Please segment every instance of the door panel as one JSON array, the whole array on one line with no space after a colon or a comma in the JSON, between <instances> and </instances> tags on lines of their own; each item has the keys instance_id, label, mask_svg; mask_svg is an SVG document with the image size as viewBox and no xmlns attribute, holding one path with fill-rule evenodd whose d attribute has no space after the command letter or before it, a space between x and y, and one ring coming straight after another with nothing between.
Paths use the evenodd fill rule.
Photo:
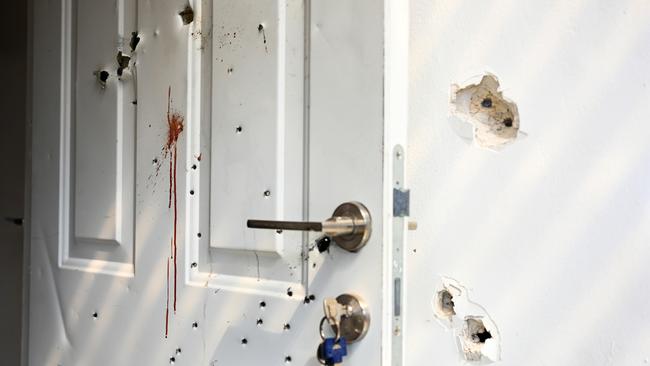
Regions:
<instances>
[{"instance_id":1,"label":"door panel","mask_svg":"<svg viewBox=\"0 0 650 366\"><path fill-rule=\"evenodd\" d=\"M61 137L61 199L62 210L60 221L60 266L94 272L103 272L126 276L133 276L134 206L135 122L133 75L129 69L123 71L121 76L116 75L117 53L128 50L128 31L135 28L135 3L131 1L113 4L102 1L71 1L66 2L62 68L63 86ZM107 75L107 80L99 80Z\"/></svg>"},{"instance_id":2,"label":"door panel","mask_svg":"<svg viewBox=\"0 0 650 366\"><path fill-rule=\"evenodd\" d=\"M203 191L205 197L210 197L210 245L214 248L241 250L253 250L279 256L283 256L285 236L271 232L248 230L245 226L246 220L255 217L274 219L302 219L302 190L303 176L301 159L303 149L302 104L303 16L296 1L234 1L214 1L212 15L205 24L212 27L214 41L207 44L203 50L206 54L212 51L211 61L200 74L212 76L211 101L211 124L200 132L211 131L210 171L202 170L202 174L210 174L209 190Z\"/></svg>"},{"instance_id":3,"label":"door panel","mask_svg":"<svg viewBox=\"0 0 650 366\"><path fill-rule=\"evenodd\" d=\"M238 1L219 1L207 5L203 12L214 16L201 19L201 29L211 29L211 41L201 38L194 39L190 74L195 86L190 93L195 101L191 113L202 116L200 123L188 125L190 167L186 176L194 198L188 201L188 276L191 284L285 297L289 287L296 298L304 298L303 282L302 234L294 232L277 233L271 230L251 230L246 227L246 220L254 218L303 220L303 81L304 37L303 22L304 12L298 1L268 1L258 6Z\"/></svg>"}]
</instances>

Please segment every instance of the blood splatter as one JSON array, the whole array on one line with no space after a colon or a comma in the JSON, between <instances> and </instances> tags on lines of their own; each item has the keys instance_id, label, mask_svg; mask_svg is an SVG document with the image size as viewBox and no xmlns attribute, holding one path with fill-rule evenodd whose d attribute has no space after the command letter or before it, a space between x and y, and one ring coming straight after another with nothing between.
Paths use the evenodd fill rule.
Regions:
<instances>
[{"instance_id":1,"label":"blood splatter","mask_svg":"<svg viewBox=\"0 0 650 366\"><path fill-rule=\"evenodd\" d=\"M169 185L168 208L172 208L173 203L173 229L171 241L171 259L173 259L173 308L174 314L176 313L177 305L177 231L178 216L177 201L177 143L184 126L184 117L177 112L171 110L171 87L169 87L168 92L167 114L166 115L168 131L167 132L167 139L162 150L163 159L169 158ZM168 271L167 282L168 294L166 316L166 335L167 337L169 312L169 284L170 280L169 271L169 259L168 257L167 270Z\"/></svg>"}]
</instances>

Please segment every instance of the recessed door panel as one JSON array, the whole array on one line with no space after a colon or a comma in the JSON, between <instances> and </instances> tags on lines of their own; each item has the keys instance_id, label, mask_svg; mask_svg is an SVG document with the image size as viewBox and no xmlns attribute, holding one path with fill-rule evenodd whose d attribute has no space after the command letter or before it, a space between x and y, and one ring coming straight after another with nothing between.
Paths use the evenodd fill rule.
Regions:
<instances>
[{"instance_id":1,"label":"recessed door panel","mask_svg":"<svg viewBox=\"0 0 650 366\"><path fill-rule=\"evenodd\" d=\"M129 57L128 41L125 36L135 25L135 5L134 1L116 2L94 1L69 1L68 5L64 38L66 49L63 77L66 81L63 103L62 129L64 154L61 161L63 185L60 198L62 206L66 213L62 225L61 264L85 270L105 272L123 275L131 275L133 271L133 244L135 110L132 66L123 69L118 73L118 53L122 52L122 57Z\"/></svg>"},{"instance_id":2,"label":"recessed door panel","mask_svg":"<svg viewBox=\"0 0 650 366\"><path fill-rule=\"evenodd\" d=\"M302 103L290 99L301 92L302 69L299 62L303 56L295 50L302 44L301 32L287 32L287 13L293 10L285 1L228 0L214 2L212 25L211 98L212 103L210 157L210 189L211 247L216 248L258 251L283 255L284 237L272 232L256 232L245 228L246 219L253 217L267 217L279 219L287 217L301 219L302 179L302 121L286 111L287 106L299 110ZM301 18L291 17L289 21L300 24Z\"/></svg>"}]
</instances>

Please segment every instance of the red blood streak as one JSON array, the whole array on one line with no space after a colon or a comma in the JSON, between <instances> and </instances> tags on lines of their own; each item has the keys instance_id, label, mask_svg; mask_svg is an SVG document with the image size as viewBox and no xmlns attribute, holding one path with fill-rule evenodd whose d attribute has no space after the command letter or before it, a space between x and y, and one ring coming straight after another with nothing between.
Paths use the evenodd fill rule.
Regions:
<instances>
[{"instance_id":1,"label":"red blood streak","mask_svg":"<svg viewBox=\"0 0 650 366\"><path fill-rule=\"evenodd\" d=\"M168 132L166 142L163 148L163 158L169 157L169 187L168 208L171 208L173 202L173 232L171 242L171 257L173 260L173 278L174 282L173 291L173 307L174 313L176 312L177 296L177 228L178 219L177 198L177 144L179 137L183 130L184 126L183 124L184 120L183 116L176 112L172 112L171 105L171 86L168 90L167 121ZM168 295L167 304L167 308L166 329L167 329L169 306L169 260L168 258L167 271L168 269L167 286Z\"/></svg>"},{"instance_id":2,"label":"red blood streak","mask_svg":"<svg viewBox=\"0 0 650 366\"><path fill-rule=\"evenodd\" d=\"M177 294L177 221L178 217L177 212L177 191L176 186L177 148L175 143L174 148L173 158L174 174L173 180L174 192L174 210L173 233L174 263L174 288L173 305L174 313L176 312Z\"/></svg>"}]
</instances>

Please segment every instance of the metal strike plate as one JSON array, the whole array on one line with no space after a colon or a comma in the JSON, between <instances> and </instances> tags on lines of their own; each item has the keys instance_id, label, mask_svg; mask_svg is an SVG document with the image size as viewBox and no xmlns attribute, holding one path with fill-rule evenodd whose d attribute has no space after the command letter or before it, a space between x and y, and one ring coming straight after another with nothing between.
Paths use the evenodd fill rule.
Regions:
<instances>
[{"instance_id":1,"label":"metal strike plate","mask_svg":"<svg viewBox=\"0 0 650 366\"><path fill-rule=\"evenodd\" d=\"M339 326L340 330L340 336L344 338L349 344L360 341L364 338L368 331L370 323L370 314L366 303L358 295L348 294L341 294L336 299L337 303L340 304L345 311L340 316Z\"/></svg>"},{"instance_id":2,"label":"metal strike plate","mask_svg":"<svg viewBox=\"0 0 650 366\"><path fill-rule=\"evenodd\" d=\"M365 246L371 235L371 225L372 221L370 213L363 203L353 201L344 203L338 206L330 218L322 222L279 221L267 220L247 220L247 228L282 230L313 231L318 232L322 232L330 236L335 243L343 249L352 252L356 252Z\"/></svg>"}]
</instances>

